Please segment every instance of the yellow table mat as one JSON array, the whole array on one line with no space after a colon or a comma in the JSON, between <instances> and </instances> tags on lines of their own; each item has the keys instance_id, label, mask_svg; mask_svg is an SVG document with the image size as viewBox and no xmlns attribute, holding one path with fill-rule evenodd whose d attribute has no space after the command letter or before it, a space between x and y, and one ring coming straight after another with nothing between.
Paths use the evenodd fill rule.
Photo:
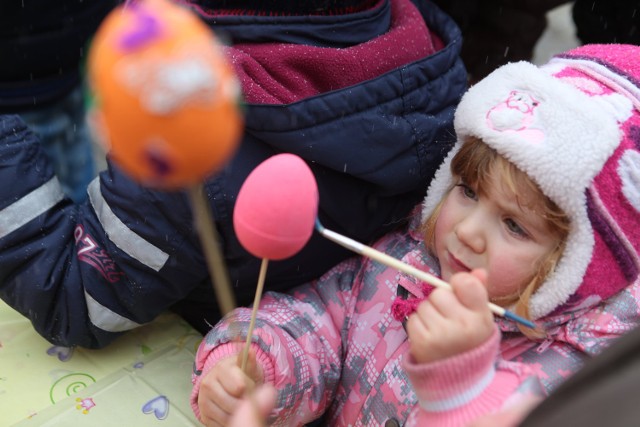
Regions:
<instances>
[{"instance_id":1,"label":"yellow table mat","mask_svg":"<svg viewBox=\"0 0 640 427\"><path fill-rule=\"evenodd\" d=\"M190 378L195 352L202 336L175 314L167 313L160 316L154 322L129 332L104 349L98 350L75 349L53 346L36 333L27 319L0 301L0 426L145 426L149 425L182 426L199 425L192 412L188 401L191 390Z\"/></svg>"}]
</instances>

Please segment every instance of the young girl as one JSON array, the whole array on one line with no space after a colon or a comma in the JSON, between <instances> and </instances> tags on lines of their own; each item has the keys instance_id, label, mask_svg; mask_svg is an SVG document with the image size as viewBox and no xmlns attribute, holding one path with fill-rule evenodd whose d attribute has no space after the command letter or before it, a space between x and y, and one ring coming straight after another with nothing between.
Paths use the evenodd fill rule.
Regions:
<instances>
[{"instance_id":1,"label":"young girl","mask_svg":"<svg viewBox=\"0 0 640 427\"><path fill-rule=\"evenodd\" d=\"M453 292L432 287L366 258L351 258L319 279L285 294L269 293L262 300L251 347L257 363L247 373L255 382L273 384L279 393L271 420L278 425L301 425L324 415L327 425L403 425L462 426L482 415L516 405L532 395L545 395L614 339L638 324L639 295L640 147L640 65L630 59L639 57L640 47L619 45L590 45L560 55L541 68L522 62L503 66L468 91L456 111L455 124L459 141L438 171L418 215L406 231L389 234L373 246L418 268L437 274L452 284ZM196 357L192 406L198 417L208 425L224 425L248 384L236 364L251 311L242 307L223 320L204 338ZM538 323L538 330L525 329L504 318L493 319L487 305L490 300Z\"/></svg>"}]
</instances>

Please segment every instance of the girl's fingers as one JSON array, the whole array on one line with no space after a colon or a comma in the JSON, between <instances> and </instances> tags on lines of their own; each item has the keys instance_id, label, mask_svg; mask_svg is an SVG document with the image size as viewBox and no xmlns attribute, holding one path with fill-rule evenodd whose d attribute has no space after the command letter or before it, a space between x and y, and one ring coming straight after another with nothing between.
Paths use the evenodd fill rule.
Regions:
<instances>
[{"instance_id":1,"label":"girl's fingers","mask_svg":"<svg viewBox=\"0 0 640 427\"><path fill-rule=\"evenodd\" d=\"M216 402L210 399L201 397L203 396L201 393L198 402L199 409L202 422L207 426L211 426L224 425L230 417L229 413L220 408Z\"/></svg>"},{"instance_id":2,"label":"girl's fingers","mask_svg":"<svg viewBox=\"0 0 640 427\"><path fill-rule=\"evenodd\" d=\"M214 404L206 408L200 407L202 421L205 426L209 427L213 427L222 426L226 425L230 415L225 413L218 408Z\"/></svg>"},{"instance_id":3,"label":"girl's fingers","mask_svg":"<svg viewBox=\"0 0 640 427\"><path fill-rule=\"evenodd\" d=\"M268 416L275 406L277 394L275 388L269 385L261 385L255 392L255 397L251 400L252 406L257 412L258 416L264 417Z\"/></svg>"},{"instance_id":4,"label":"girl's fingers","mask_svg":"<svg viewBox=\"0 0 640 427\"><path fill-rule=\"evenodd\" d=\"M488 310L488 296L485 284L487 276L485 270L478 269L468 273L463 273L454 275L451 280L451 284L457 299L462 305L471 310L478 311Z\"/></svg>"},{"instance_id":5,"label":"girl's fingers","mask_svg":"<svg viewBox=\"0 0 640 427\"><path fill-rule=\"evenodd\" d=\"M442 330L445 319L429 301L430 300L423 300L418 306L415 313L414 313L408 317L406 325L407 330L410 340L425 342L431 341L433 333L438 333Z\"/></svg>"},{"instance_id":6,"label":"girl's fingers","mask_svg":"<svg viewBox=\"0 0 640 427\"><path fill-rule=\"evenodd\" d=\"M450 318L457 312L459 312L461 303L459 302L456 294L448 289L438 288L433 290L429 296L428 300L433 306L436 311L444 318Z\"/></svg>"},{"instance_id":7,"label":"girl's fingers","mask_svg":"<svg viewBox=\"0 0 640 427\"><path fill-rule=\"evenodd\" d=\"M233 364L224 372L221 373L219 379L222 386L225 392L228 396L234 397L236 401L241 398L248 389L253 387L254 383L252 379L245 374L239 366Z\"/></svg>"},{"instance_id":8,"label":"girl's fingers","mask_svg":"<svg viewBox=\"0 0 640 427\"><path fill-rule=\"evenodd\" d=\"M416 312L417 316L424 325L424 326L427 331L432 330L442 324L446 317L435 305L430 298L423 301L417 306ZM444 290L450 293L452 292Z\"/></svg>"},{"instance_id":9,"label":"girl's fingers","mask_svg":"<svg viewBox=\"0 0 640 427\"><path fill-rule=\"evenodd\" d=\"M203 415L216 420L226 420L229 416L236 408L247 387L247 382L246 378L239 368L233 363L223 361L217 366L209 372L202 382L200 387L199 402Z\"/></svg>"},{"instance_id":10,"label":"girl's fingers","mask_svg":"<svg viewBox=\"0 0 640 427\"><path fill-rule=\"evenodd\" d=\"M477 278L485 287L485 289L488 282L488 271L483 268L476 268L471 271L471 274Z\"/></svg>"},{"instance_id":11,"label":"girl's fingers","mask_svg":"<svg viewBox=\"0 0 640 427\"><path fill-rule=\"evenodd\" d=\"M276 400L276 391L271 385L262 385L256 389L254 393L244 398L238 407L231 419L228 427L254 427L263 426L267 417L274 407Z\"/></svg>"},{"instance_id":12,"label":"girl's fingers","mask_svg":"<svg viewBox=\"0 0 640 427\"><path fill-rule=\"evenodd\" d=\"M250 387L253 387L254 384L263 382L262 374L261 370L258 365L256 355L255 349L251 347L248 352L248 356L244 374L250 381ZM238 366L242 366L243 351L238 356L237 362Z\"/></svg>"},{"instance_id":13,"label":"girl's fingers","mask_svg":"<svg viewBox=\"0 0 640 427\"><path fill-rule=\"evenodd\" d=\"M239 386L235 383L229 385L229 380L223 377L220 382L216 382L211 388L212 395L216 405L221 411L228 416L234 411L238 404L244 390L244 386ZM223 381L226 381L226 385Z\"/></svg>"},{"instance_id":14,"label":"girl's fingers","mask_svg":"<svg viewBox=\"0 0 640 427\"><path fill-rule=\"evenodd\" d=\"M420 316L415 313L410 315L406 322L406 326L407 332L409 339L413 339L417 337L425 337L428 332L426 325L423 321Z\"/></svg>"}]
</instances>

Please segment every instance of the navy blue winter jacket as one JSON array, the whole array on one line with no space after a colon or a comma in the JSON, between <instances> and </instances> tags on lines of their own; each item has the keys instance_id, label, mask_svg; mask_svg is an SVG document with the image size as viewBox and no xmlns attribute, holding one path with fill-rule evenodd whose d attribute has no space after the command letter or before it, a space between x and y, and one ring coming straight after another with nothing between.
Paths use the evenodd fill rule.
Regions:
<instances>
[{"instance_id":1,"label":"navy blue winter jacket","mask_svg":"<svg viewBox=\"0 0 640 427\"><path fill-rule=\"evenodd\" d=\"M17 115L0 116L0 297L28 318L40 334L54 344L95 348L104 346L122 333L150 321L167 308L177 311L203 333L219 319L219 312L193 221L190 202L185 193L153 191L136 184L111 163L88 188L90 201L78 206L65 198L35 135L28 130ZM235 197L249 172L268 157L287 150L306 159L318 182L320 198L319 218L323 225L367 244L400 224L423 196L434 173L453 141L452 119L455 106L466 87L466 72L459 57L461 44L460 31L452 20L427 1L414 0L429 27L439 35L445 47L434 54L361 83L285 105L245 105L246 127L243 141L229 165L205 184L239 305L251 303L255 291L260 261L244 251L233 233L232 216ZM300 253L291 258L269 264L266 288L279 291L315 278L352 254L316 234ZM284 37L314 33L313 22L288 28L286 19L278 18L273 34ZM246 31L245 17L230 17L224 22L230 35L236 25L243 37L265 37L254 25L253 32ZM340 32L331 31L332 16L317 20L333 38ZM345 23L344 16L335 19L336 25ZM365 31L380 31L371 24Z\"/></svg>"}]
</instances>

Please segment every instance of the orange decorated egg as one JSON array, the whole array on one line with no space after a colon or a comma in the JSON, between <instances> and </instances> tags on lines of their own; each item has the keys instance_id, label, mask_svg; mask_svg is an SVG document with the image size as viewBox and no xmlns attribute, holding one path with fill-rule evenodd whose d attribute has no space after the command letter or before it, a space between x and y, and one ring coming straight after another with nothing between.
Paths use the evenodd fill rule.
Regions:
<instances>
[{"instance_id":1,"label":"orange decorated egg","mask_svg":"<svg viewBox=\"0 0 640 427\"><path fill-rule=\"evenodd\" d=\"M238 106L240 89L232 68L226 61L222 49L211 30L191 11L166 0L144 0L136 3L118 7L109 14L98 30L91 47L88 63L89 79L95 98L94 112L97 120L100 139L106 143L112 157L131 177L146 185L162 188L179 188L197 183L221 168L234 152L241 137L243 122Z\"/></svg>"}]
</instances>

